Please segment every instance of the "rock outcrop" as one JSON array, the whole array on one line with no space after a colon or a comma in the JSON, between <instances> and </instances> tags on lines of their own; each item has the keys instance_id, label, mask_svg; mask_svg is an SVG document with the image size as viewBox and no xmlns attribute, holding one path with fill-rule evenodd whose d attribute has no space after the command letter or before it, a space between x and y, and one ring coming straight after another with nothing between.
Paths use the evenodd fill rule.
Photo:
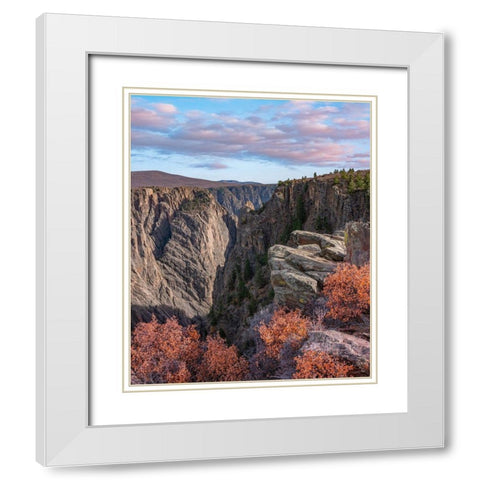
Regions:
<instances>
[{"instance_id":1,"label":"rock outcrop","mask_svg":"<svg viewBox=\"0 0 480 480\"><path fill-rule=\"evenodd\" d=\"M310 333L310 337L303 347L302 351L310 350L321 351L345 361L355 366L360 375L365 376L369 376L370 354L370 341L359 337L335 330L319 330Z\"/></svg>"},{"instance_id":2,"label":"rock outcrop","mask_svg":"<svg viewBox=\"0 0 480 480\"><path fill-rule=\"evenodd\" d=\"M289 238L288 245L296 247L302 247L308 245L316 245L320 248L322 257L335 261L344 261L346 254L344 239L342 236L338 236L327 234L321 234L313 232L295 230L291 233Z\"/></svg>"},{"instance_id":3,"label":"rock outcrop","mask_svg":"<svg viewBox=\"0 0 480 480\"><path fill-rule=\"evenodd\" d=\"M370 199L368 189L352 190L346 180L342 179L340 175L327 175L309 179L292 180L280 183L267 203L260 209L242 212L242 218L239 222L234 246L227 258L224 269L220 271L215 284L212 314L214 328L219 329L231 343L236 343L241 334L241 330L248 328L248 319L260 308L272 303L275 295L275 287L270 284L271 272L268 260L268 249L275 245L287 245L291 237L290 246L299 248L310 233L324 235L302 249L305 256L320 258L319 263L325 264L324 269L330 268L346 254L342 236L332 235L335 231L343 232L347 223L353 221L368 222L370 218ZM309 288L313 292L315 279L310 280L301 279L306 282L305 291ZM288 279L293 286L300 279L294 274L289 274ZM293 231L307 232L300 235L290 237ZM320 251L320 256L314 245L316 241Z\"/></svg>"},{"instance_id":4,"label":"rock outcrop","mask_svg":"<svg viewBox=\"0 0 480 480\"><path fill-rule=\"evenodd\" d=\"M323 286L324 279L335 270L337 263L343 261L345 254L345 245L342 237L297 230L291 233L287 246L281 245L273 245L268 252L268 262L271 272L270 277L275 296L275 303L294 308L302 308L309 301L317 297Z\"/></svg>"},{"instance_id":5,"label":"rock outcrop","mask_svg":"<svg viewBox=\"0 0 480 480\"><path fill-rule=\"evenodd\" d=\"M230 214L219 204L208 190L194 187L180 187L172 188L157 187L132 189L131 202L131 289L132 321L134 322L152 312L161 318L175 313L181 318L192 318L204 316L209 312L213 301L213 289L217 272L222 268L236 237L236 223Z\"/></svg>"},{"instance_id":6,"label":"rock outcrop","mask_svg":"<svg viewBox=\"0 0 480 480\"><path fill-rule=\"evenodd\" d=\"M323 280L336 269L336 262L322 257L322 249L316 244L307 244L295 248L282 245L275 245L269 249L269 264L271 271L270 280L275 293L275 303L295 308L302 307L310 300L316 297L323 284Z\"/></svg>"},{"instance_id":7,"label":"rock outcrop","mask_svg":"<svg viewBox=\"0 0 480 480\"><path fill-rule=\"evenodd\" d=\"M345 261L352 263L358 266L361 266L370 261L370 224L366 222L349 222L345 228L345 238L346 252Z\"/></svg>"}]
</instances>

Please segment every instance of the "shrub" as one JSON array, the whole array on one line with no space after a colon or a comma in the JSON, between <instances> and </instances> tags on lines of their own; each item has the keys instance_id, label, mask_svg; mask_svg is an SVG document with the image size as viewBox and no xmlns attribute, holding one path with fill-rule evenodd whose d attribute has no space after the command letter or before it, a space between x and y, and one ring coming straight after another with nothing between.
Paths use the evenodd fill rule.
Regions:
<instances>
[{"instance_id":1,"label":"shrub","mask_svg":"<svg viewBox=\"0 0 480 480\"><path fill-rule=\"evenodd\" d=\"M315 227L317 232L324 232L330 234L334 233L333 232L333 227L331 223L326 215L321 215L320 213L316 219Z\"/></svg>"},{"instance_id":2,"label":"shrub","mask_svg":"<svg viewBox=\"0 0 480 480\"><path fill-rule=\"evenodd\" d=\"M286 244L288 241L289 237L293 230L302 228L297 225L295 225L295 223L299 223L295 221L294 223L290 222L286 225L282 233L279 238L279 242L282 244Z\"/></svg>"},{"instance_id":3,"label":"shrub","mask_svg":"<svg viewBox=\"0 0 480 480\"><path fill-rule=\"evenodd\" d=\"M240 279L238 285L238 299L241 301L250 296L250 292L244 280L242 279Z\"/></svg>"},{"instance_id":4,"label":"shrub","mask_svg":"<svg viewBox=\"0 0 480 480\"><path fill-rule=\"evenodd\" d=\"M270 322L267 324L263 323L258 327L258 331L265 347L265 353L268 357L279 360L282 349L287 343L293 348L298 349L307 337L308 333L309 320L305 317L297 310L288 312L284 307L275 311Z\"/></svg>"},{"instance_id":5,"label":"shrub","mask_svg":"<svg viewBox=\"0 0 480 480\"><path fill-rule=\"evenodd\" d=\"M244 279L247 281L251 279L253 277L254 273L252 266L248 257L245 259L244 270Z\"/></svg>"},{"instance_id":6,"label":"shrub","mask_svg":"<svg viewBox=\"0 0 480 480\"><path fill-rule=\"evenodd\" d=\"M257 254L256 261L262 266L266 266L268 263L268 253L263 253L261 254Z\"/></svg>"},{"instance_id":7,"label":"shrub","mask_svg":"<svg viewBox=\"0 0 480 480\"><path fill-rule=\"evenodd\" d=\"M329 316L345 322L358 318L362 314L369 313L370 303L370 264L359 267L348 263L338 264L336 271L327 277L324 282L323 291L327 299L326 305L329 310Z\"/></svg>"},{"instance_id":8,"label":"shrub","mask_svg":"<svg viewBox=\"0 0 480 480\"><path fill-rule=\"evenodd\" d=\"M248 305L248 307L249 315L253 315L257 311L258 305L258 301L254 298L252 297L249 302Z\"/></svg>"},{"instance_id":9,"label":"shrub","mask_svg":"<svg viewBox=\"0 0 480 480\"><path fill-rule=\"evenodd\" d=\"M352 193L357 190L357 187L354 178L352 177L349 182L348 185L348 190L347 188L348 193Z\"/></svg>"},{"instance_id":10,"label":"shrub","mask_svg":"<svg viewBox=\"0 0 480 480\"><path fill-rule=\"evenodd\" d=\"M131 345L131 366L133 383L183 383L191 380L193 372L201 354L200 336L194 326L182 327L174 316L162 324L158 323L153 314L150 323L142 322L138 323L133 333Z\"/></svg>"},{"instance_id":11,"label":"shrub","mask_svg":"<svg viewBox=\"0 0 480 480\"><path fill-rule=\"evenodd\" d=\"M153 315L150 323L141 322L137 325L132 335L131 356L132 382L138 384L167 383L182 383L198 381L235 381L244 380L249 372L249 366L247 360L239 355L236 346L227 346L220 329L220 336L207 336L205 342L201 342L199 333L194 326L182 327L174 316L163 324L159 324Z\"/></svg>"},{"instance_id":12,"label":"shrub","mask_svg":"<svg viewBox=\"0 0 480 480\"><path fill-rule=\"evenodd\" d=\"M337 378L346 377L352 371L354 367L339 360L325 352L321 352L312 350L308 350L302 355L295 358L296 368L293 378L298 379L329 378Z\"/></svg>"},{"instance_id":13,"label":"shrub","mask_svg":"<svg viewBox=\"0 0 480 480\"><path fill-rule=\"evenodd\" d=\"M186 212L190 212L195 211L202 210L210 203L211 199L210 195L207 191L199 190L195 190L193 198L189 199L185 199L180 206L180 210Z\"/></svg>"},{"instance_id":14,"label":"shrub","mask_svg":"<svg viewBox=\"0 0 480 480\"><path fill-rule=\"evenodd\" d=\"M268 279L265 271L266 270L260 267L257 267L257 269L255 273L255 278L254 276L255 283L258 288L262 288L266 286L269 282L269 279Z\"/></svg>"},{"instance_id":15,"label":"shrub","mask_svg":"<svg viewBox=\"0 0 480 480\"><path fill-rule=\"evenodd\" d=\"M217 326L220 319L222 319L225 314L225 307L222 301L219 301L216 305L212 305L211 309L207 317L208 317L211 326L215 327Z\"/></svg>"},{"instance_id":16,"label":"shrub","mask_svg":"<svg viewBox=\"0 0 480 480\"><path fill-rule=\"evenodd\" d=\"M309 320L298 311L292 311L282 308L272 311L273 306L271 304L254 316L251 322L251 335L256 347L256 352L251 358L250 366L252 378L260 380L287 378L291 378L295 370L294 359L307 337L310 324Z\"/></svg>"},{"instance_id":17,"label":"shrub","mask_svg":"<svg viewBox=\"0 0 480 480\"><path fill-rule=\"evenodd\" d=\"M294 225L293 231L294 230L298 230L302 228L307 218L307 213L305 205L305 200L303 195L299 195L296 202L296 215L293 221Z\"/></svg>"},{"instance_id":18,"label":"shrub","mask_svg":"<svg viewBox=\"0 0 480 480\"><path fill-rule=\"evenodd\" d=\"M197 380L201 382L234 381L238 381L245 380L248 374L249 369L247 360L239 355L236 346L227 346L226 341L218 336L213 337L207 337L206 342L206 349L201 363L198 369Z\"/></svg>"}]
</instances>

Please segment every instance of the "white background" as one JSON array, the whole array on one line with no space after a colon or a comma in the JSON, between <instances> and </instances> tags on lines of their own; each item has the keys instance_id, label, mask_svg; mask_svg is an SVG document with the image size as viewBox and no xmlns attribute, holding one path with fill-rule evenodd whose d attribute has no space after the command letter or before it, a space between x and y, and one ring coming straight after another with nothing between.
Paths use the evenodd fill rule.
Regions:
<instances>
[{"instance_id":1,"label":"white background","mask_svg":"<svg viewBox=\"0 0 480 480\"><path fill-rule=\"evenodd\" d=\"M90 250L92 255L91 270L91 400L90 421L95 425L261 418L295 417L299 415L298 405L302 405L302 416L405 412L407 391L406 378L406 258L406 220L407 190L406 173L407 79L405 70L321 66L247 64L243 62L216 62L137 58L97 57L91 61L91 159L90 163L92 216ZM296 387L280 388L252 388L212 390L200 389L195 385L195 391L171 391L122 394L121 381L122 345L122 273L121 269L122 247L122 138L119 126L121 115L121 92L124 85L140 87L165 86L234 90L321 92L331 94L378 95L378 147L380 154L378 161L378 275L380 279L378 303L378 384L372 385L312 386L310 382L295 382ZM129 225L129 201L126 195L124 224ZM372 141L372 156L376 157L376 137ZM375 356L371 367L376 379ZM124 245L130 245L128 228ZM366 383L358 378L347 383ZM127 159L125 178L130 174ZM372 130L376 133L376 124L372 119ZM130 309L127 294L125 310ZM299 383L310 385L302 388Z\"/></svg>"},{"instance_id":2,"label":"white background","mask_svg":"<svg viewBox=\"0 0 480 480\"><path fill-rule=\"evenodd\" d=\"M12 479L35 478L161 478L165 479L328 478L384 479L473 477L477 471L479 421L476 379L478 375L477 356L480 321L478 302L480 259L475 247L480 231L478 219L480 166L478 155L479 99L478 24L474 1L431 1L405 0L391 3L380 0L321 2L317 0L291 0L226 2L221 0L178 0L171 2L140 0L93 1L25 0L5 3L1 17L2 72L0 79L3 94L1 108L2 169L0 191L1 224L0 247L2 280L1 297L2 303L3 339L0 351L2 373L0 453L2 476ZM67 469L43 469L34 462L34 171L34 26L35 17L45 11L54 12L291 24L337 27L433 31L446 33L446 114L447 260L446 267L447 295L447 448L443 450L319 456L313 457L246 460L160 465L98 467Z\"/></svg>"}]
</instances>

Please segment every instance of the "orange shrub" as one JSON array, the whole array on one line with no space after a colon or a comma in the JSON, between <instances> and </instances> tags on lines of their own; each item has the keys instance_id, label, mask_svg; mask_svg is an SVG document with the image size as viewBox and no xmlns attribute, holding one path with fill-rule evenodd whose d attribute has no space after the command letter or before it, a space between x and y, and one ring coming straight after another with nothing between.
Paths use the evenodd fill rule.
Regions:
<instances>
[{"instance_id":1,"label":"orange shrub","mask_svg":"<svg viewBox=\"0 0 480 480\"><path fill-rule=\"evenodd\" d=\"M182 327L174 316L163 324L159 324L154 315L149 323L142 322L137 324L133 333L131 345L131 366L133 383L182 383L190 381L194 370L199 360L201 353L200 336L194 326Z\"/></svg>"},{"instance_id":2,"label":"orange shrub","mask_svg":"<svg viewBox=\"0 0 480 480\"><path fill-rule=\"evenodd\" d=\"M338 360L326 353L312 350L308 350L302 355L295 358L296 368L293 378L298 379L329 378L339 378L348 376L348 373L353 370L354 367Z\"/></svg>"},{"instance_id":3,"label":"orange shrub","mask_svg":"<svg viewBox=\"0 0 480 480\"><path fill-rule=\"evenodd\" d=\"M197 380L203 382L230 381L239 381L243 380L247 377L249 370L248 361L244 358L239 356L237 348L233 346L228 347L224 339L217 336L214 337L210 336L206 338L206 349L201 363L199 366Z\"/></svg>"},{"instance_id":4,"label":"orange shrub","mask_svg":"<svg viewBox=\"0 0 480 480\"><path fill-rule=\"evenodd\" d=\"M258 331L265 346L265 352L266 356L280 361L282 349L288 343L291 348L295 350L299 348L308 335L309 320L305 317L297 310L289 312L284 308L275 311L269 323L267 324L263 323L258 327Z\"/></svg>"},{"instance_id":5,"label":"orange shrub","mask_svg":"<svg viewBox=\"0 0 480 480\"><path fill-rule=\"evenodd\" d=\"M347 263L338 264L336 271L327 277L324 282L323 292L327 298L326 306L329 310L329 316L345 322L358 318L361 314L369 312L370 304L370 265L366 264L360 267Z\"/></svg>"}]
</instances>

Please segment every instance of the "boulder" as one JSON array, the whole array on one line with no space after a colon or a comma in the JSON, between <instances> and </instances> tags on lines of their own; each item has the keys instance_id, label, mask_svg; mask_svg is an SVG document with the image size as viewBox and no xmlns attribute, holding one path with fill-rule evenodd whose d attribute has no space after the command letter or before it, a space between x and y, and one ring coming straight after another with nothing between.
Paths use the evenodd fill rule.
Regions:
<instances>
[{"instance_id":1,"label":"boulder","mask_svg":"<svg viewBox=\"0 0 480 480\"><path fill-rule=\"evenodd\" d=\"M307 275L291 270L276 270L271 272L271 283L275 293L275 298L278 303L295 307L304 305L312 298L316 296L318 287L317 280Z\"/></svg>"},{"instance_id":2,"label":"boulder","mask_svg":"<svg viewBox=\"0 0 480 480\"><path fill-rule=\"evenodd\" d=\"M288 245L296 247L304 247L308 245L318 245L321 250L321 256L328 259L336 261L343 261L346 254L344 240L341 236L296 230L290 234Z\"/></svg>"},{"instance_id":3,"label":"boulder","mask_svg":"<svg viewBox=\"0 0 480 480\"><path fill-rule=\"evenodd\" d=\"M310 300L318 295L319 290L323 287L323 282L326 277L336 269L336 262L322 257L322 251L318 245L314 248L295 248L283 245L274 245L269 250L268 254L271 273L271 283L275 293L275 303L282 305L286 305L293 308L302 307Z\"/></svg>"},{"instance_id":4,"label":"boulder","mask_svg":"<svg viewBox=\"0 0 480 480\"><path fill-rule=\"evenodd\" d=\"M346 361L356 366L359 370L364 372L365 376L369 374L368 370L370 362L370 342L363 338L335 330L320 330L311 333L309 339L303 347L303 351L309 350L322 351Z\"/></svg>"}]
</instances>

